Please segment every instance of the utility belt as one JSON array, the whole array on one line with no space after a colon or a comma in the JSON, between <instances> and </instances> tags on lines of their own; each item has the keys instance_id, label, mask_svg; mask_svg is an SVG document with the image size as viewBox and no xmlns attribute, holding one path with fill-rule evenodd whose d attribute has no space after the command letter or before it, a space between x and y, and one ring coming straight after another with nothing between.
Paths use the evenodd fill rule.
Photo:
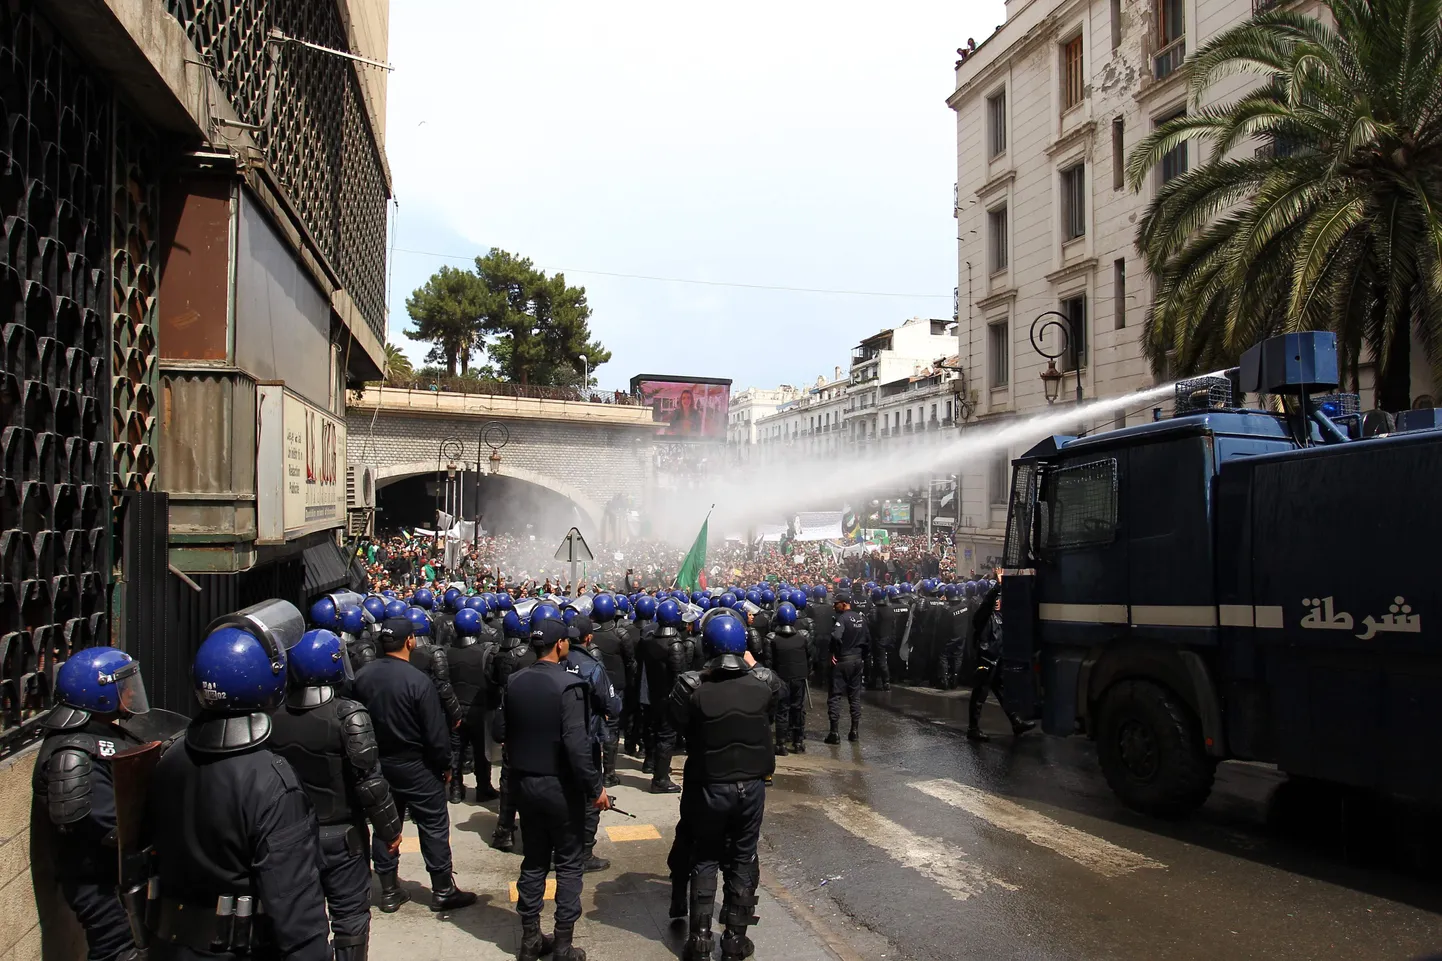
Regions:
<instances>
[{"instance_id":1,"label":"utility belt","mask_svg":"<svg viewBox=\"0 0 1442 961\"><path fill-rule=\"evenodd\" d=\"M245 956L273 947L275 942L272 921L264 914L259 898L249 895L221 895L209 906L193 902L182 902L167 898L159 899L157 922L153 929L153 941L185 947L197 952L230 953Z\"/></svg>"},{"instance_id":2,"label":"utility belt","mask_svg":"<svg viewBox=\"0 0 1442 961\"><path fill-rule=\"evenodd\" d=\"M842 654L837 657L838 663L852 661L861 660L863 656L862 652L853 652Z\"/></svg>"}]
</instances>

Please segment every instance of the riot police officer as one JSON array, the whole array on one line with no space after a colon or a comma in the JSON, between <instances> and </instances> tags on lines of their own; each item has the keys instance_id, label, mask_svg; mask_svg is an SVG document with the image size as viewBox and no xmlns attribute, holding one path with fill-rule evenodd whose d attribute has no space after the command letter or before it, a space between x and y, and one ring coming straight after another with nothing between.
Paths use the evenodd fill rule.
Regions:
<instances>
[{"instance_id":1,"label":"riot police officer","mask_svg":"<svg viewBox=\"0 0 1442 961\"><path fill-rule=\"evenodd\" d=\"M461 709L450 679L448 651L434 641L431 616L427 609L411 605L403 614L412 622L414 642L410 663L431 679L439 697L445 714L448 727L454 728L461 718ZM429 591L422 589L417 596L429 595Z\"/></svg>"},{"instance_id":2,"label":"riot police officer","mask_svg":"<svg viewBox=\"0 0 1442 961\"><path fill-rule=\"evenodd\" d=\"M1033 729L1036 723L1024 720L1006 705L999 666L1002 649L1002 587L999 581L986 592L973 615L972 633L977 649L977 673L969 704L969 724L966 734L968 740L982 742L991 739L979 727L980 716L988 691L995 694L1011 724L1014 734L1019 736Z\"/></svg>"},{"instance_id":3,"label":"riot police officer","mask_svg":"<svg viewBox=\"0 0 1442 961\"><path fill-rule=\"evenodd\" d=\"M943 587L943 594L950 617L949 636L942 650L939 667L940 673L940 685L943 690L949 690L961 684L962 664L966 647L969 640L971 615L975 588L973 582L966 585L948 584Z\"/></svg>"},{"instance_id":4,"label":"riot police officer","mask_svg":"<svg viewBox=\"0 0 1442 961\"><path fill-rule=\"evenodd\" d=\"M55 681L56 706L40 723L46 733L35 762L32 787L45 817L35 821L35 830L47 832L63 896L86 932L89 961L137 958L130 925L118 894L117 810L110 758L147 740L126 722L150 711L138 663L121 650L105 646L77 651L59 667Z\"/></svg>"},{"instance_id":5,"label":"riot police officer","mask_svg":"<svg viewBox=\"0 0 1442 961\"><path fill-rule=\"evenodd\" d=\"M432 621L432 630L434 643L444 649L450 649L455 643L454 615L459 608L461 595L459 589L450 586L444 593L440 602L429 611Z\"/></svg>"},{"instance_id":6,"label":"riot police officer","mask_svg":"<svg viewBox=\"0 0 1442 961\"><path fill-rule=\"evenodd\" d=\"M826 586L818 584L812 589L808 612L812 622L812 635L818 639L830 639L837 619L833 605L829 601ZM816 660L813 667L818 678L824 679L826 675L825 664L827 650L824 645L817 642Z\"/></svg>"},{"instance_id":7,"label":"riot police officer","mask_svg":"<svg viewBox=\"0 0 1442 961\"><path fill-rule=\"evenodd\" d=\"M486 736L487 702L490 696L488 677L490 662L500 648L494 642L482 639L483 625L480 612L464 606L454 614L453 625L456 639L450 652L449 665L453 688L461 708L461 722L451 731L451 776L447 800L462 803L465 799L464 768L468 750L475 759L476 799L479 803L495 800L499 794L491 784L491 765L486 753Z\"/></svg>"},{"instance_id":8,"label":"riot police officer","mask_svg":"<svg viewBox=\"0 0 1442 961\"><path fill-rule=\"evenodd\" d=\"M659 627L652 635L642 637L640 653L648 689L647 758L642 770L652 773L651 793L679 793L681 789L671 778L670 769L676 738L670 712L666 708L666 700L677 676L687 669L686 654L681 633L683 618L679 602L668 598L658 606L656 614Z\"/></svg>"},{"instance_id":9,"label":"riot police officer","mask_svg":"<svg viewBox=\"0 0 1442 961\"><path fill-rule=\"evenodd\" d=\"M622 705L620 716L614 720L607 720L603 749L603 780L606 787L613 787L620 783L616 767L621 732L629 721L630 688L638 683L635 641L628 631L623 631L618 616L617 599L608 594L599 594L594 598L592 613L595 624L592 645L599 654L613 688L620 697Z\"/></svg>"},{"instance_id":10,"label":"riot police officer","mask_svg":"<svg viewBox=\"0 0 1442 961\"><path fill-rule=\"evenodd\" d=\"M588 616L579 613L570 623L568 636L569 650L563 662L569 671L578 675L586 682L589 704L589 728L595 744L598 771L603 771L602 760L608 729L619 721L621 701L610 681L601 653L593 644L593 624ZM583 841L583 872L603 871L610 866L609 860L597 857L594 850L599 824L600 810L590 806L586 811Z\"/></svg>"},{"instance_id":11,"label":"riot police officer","mask_svg":"<svg viewBox=\"0 0 1442 961\"><path fill-rule=\"evenodd\" d=\"M408 811L418 830L422 856L432 883L431 910L437 912L468 906L476 901L476 894L459 890L454 881L449 834L450 825L444 783L450 772L450 730L433 682L408 661L415 645L410 618L388 618L382 625L381 644L384 655L361 670L355 677L354 692L373 717L383 773L402 816ZM390 914L408 899L398 880L398 856L377 837L373 845L373 860L381 885L381 909Z\"/></svg>"},{"instance_id":12,"label":"riot police officer","mask_svg":"<svg viewBox=\"0 0 1442 961\"><path fill-rule=\"evenodd\" d=\"M501 648L491 660L489 670L489 705L492 710L498 710L503 702L504 694L511 676L536 662L536 653L527 640L518 613L513 609L506 611L503 618L503 640ZM510 852L513 848L517 814L514 797L511 789L509 751L502 742L499 790L498 820L490 843L497 851ZM553 605L538 604L535 608L543 611L542 621L552 614L559 616Z\"/></svg>"},{"instance_id":13,"label":"riot police officer","mask_svg":"<svg viewBox=\"0 0 1442 961\"><path fill-rule=\"evenodd\" d=\"M594 758L584 680L562 664L569 651L569 632L559 613L536 620L535 615L544 605L537 605L529 638L538 660L511 676L494 722L493 737L505 745L513 767L511 778L527 844L517 885L517 911L523 927L519 961L535 961L547 953L558 961L585 961L585 952L572 947L574 925L581 913L584 809L588 802L599 811L610 807ZM553 857L556 871L555 928L551 938L541 935L540 920L545 880Z\"/></svg>"},{"instance_id":14,"label":"riot police officer","mask_svg":"<svg viewBox=\"0 0 1442 961\"><path fill-rule=\"evenodd\" d=\"M180 740L163 754L151 778L146 814L148 833L154 843L159 895L149 955L156 961L203 959L284 958L288 961L330 961L332 954L317 852L317 824L309 797L291 765L269 746L273 711L283 702L286 684L286 648L299 640L305 625L298 610L285 601L266 601L216 621L199 647L191 670L194 690L201 709Z\"/></svg>"},{"instance_id":15,"label":"riot police officer","mask_svg":"<svg viewBox=\"0 0 1442 961\"><path fill-rule=\"evenodd\" d=\"M789 733L793 751L805 753L805 715L807 687L811 664L815 657L813 640L810 634L796 629L797 614L795 606L789 602L782 602L775 613L775 628L768 638L767 646L771 660L769 667L779 680L782 687L781 704L776 713L775 746L777 756L784 756L788 753L785 744Z\"/></svg>"},{"instance_id":16,"label":"riot police officer","mask_svg":"<svg viewBox=\"0 0 1442 961\"><path fill-rule=\"evenodd\" d=\"M866 619L860 612L851 610L851 595L845 591L838 591L835 599L836 621L832 631L830 647L830 659L832 668L828 708L829 732L825 740L825 744L839 744L839 723L841 702L844 695L848 699L851 721L848 740L854 742L859 739L859 725L861 713L861 697L865 663L871 640Z\"/></svg>"},{"instance_id":17,"label":"riot police officer","mask_svg":"<svg viewBox=\"0 0 1442 961\"><path fill-rule=\"evenodd\" d=\"M370 922L370 874L365 823L367 819L374 826L376 838L393 854L398 853L401 836L401 819L379 765L379 750L371 717L363 705L338 695L337 688L347 680L351 668L339 636L326 629L308 631L288 653L289 685L284 706L272 715L271 750L290 764L310 798L318 819L322 885L329 911L336 961L366 961Z\"/></svg>"},{"instance_id":18,"label":"riot police officer","mask_svg":"<svg viewBox=\"0 0 1442 961\"><path fill-rule=\"evenodd\" d=\"M683 958L687 961L710 961L713 945L711 929L718 868L725 877L721 919L726 928L722 940L722 958L740 961L755 951L745 931L753 923L759 872L757 849L764 810L766 778L776 769L771 733L781 692L780 682L768 669L747 664L745 626L736 618L722 615L708 619L702 640L710 659L704 672L688 672L677 680L668 699L668 709L677 728L684 731L691 746L685 766L685 781L696 782L682 815L691 836L694 862L690 882L690 926Z\"/></svg>"},{"instance_id":19,"label":"riot police officer","mask_svg":"<svg viewBox=\"0 0 1442 961\"><path fill-rule=\"evenodd\" d=\"M895 647L897 620L896 610L891 604L889 592L879 587L871 589L871 608L868 620L873 643L869 653L867 672L868 685L872 688L885 691L890 689L890 658Z\"/></svg>"}]
</instances>

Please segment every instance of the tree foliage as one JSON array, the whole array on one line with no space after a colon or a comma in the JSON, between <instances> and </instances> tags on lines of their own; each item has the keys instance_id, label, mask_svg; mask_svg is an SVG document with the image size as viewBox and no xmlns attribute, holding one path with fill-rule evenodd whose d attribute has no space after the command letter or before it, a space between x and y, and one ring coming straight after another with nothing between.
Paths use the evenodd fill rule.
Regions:
<instances>
[{"instance_id":1,"label":"tree foliage","mask_svg":"<svg viewBox=\"0 0 1442 961\"><path fill-rule=\"evenodd\" d=\"M591 371L609 360L612 354L591 335L588 322L591 315L584 287L568 287L563 274L547 275L528 259L498 249L476 258L474 271L443 267L409 298L406 306L417 327L406 336L434 344L427 362L444 365L448 375L469 372L472 352L481 351L488 361L484 371L511 382L544 386L588 386L596 381L581 384L587 367Z\"/></svg>"},{"instance_id":2,"label":"tree foliage","mask_svg":"<svg viewBox=\"0 0 1442 961\"><path fill-rule=\"evenodd\" d=\"M1131 187L1139 191L1168 152L1189 141L1209 146L1208 160L1160 186L1138 229L1137 245L1156 281L1156 298L1142 344L1154 369L1190 373L1230 366L1253 342L1275 333L1312 329L1334 330L1354 387L1364 346L1376 360L1378 404L1389 411L1410 407L1410 344L1415 333L1439 382L1442 378L1442 0L1324 0L1336 27L1287 9L1266 10L1206 43L1189 62L1193 103L1215 82L1243 72L1264 76L1266 83L1226 103L1199 109L1161 125L1131 153L1128 170Z\"/></svg>"},{"instance_id":3,"label":"tree foliage","mask_svg":"<svg viewBox=\"0 0 1442 961\"><path fill-rule=\"evenodd\" d=\"M413 372L413 366L408 357L395 345L388 342L384 348L386 360L386 382L397 381L402 381L410 377Z\"/></svg>"}]
</instances>

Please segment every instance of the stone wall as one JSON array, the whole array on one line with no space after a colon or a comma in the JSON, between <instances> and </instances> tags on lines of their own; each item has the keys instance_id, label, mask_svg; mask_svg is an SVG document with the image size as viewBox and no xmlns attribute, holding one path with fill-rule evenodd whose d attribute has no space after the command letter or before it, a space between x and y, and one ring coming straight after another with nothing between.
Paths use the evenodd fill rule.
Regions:
<instances>
[{"instance_id":1,"label":"stone wall","mask_svg":"<svg viewBox=\"0 0 1442 961\"><path fill-rule=\"evenodd\" d=\"M87 955L83 931L61 895L55 876L53 857L46 849L44 833L32 831L32 772L39 745L33 746L0 763L0 961L80 961ZM34 811L35 819L45 816L42 811Z\"/></svg>"}]
</instances>

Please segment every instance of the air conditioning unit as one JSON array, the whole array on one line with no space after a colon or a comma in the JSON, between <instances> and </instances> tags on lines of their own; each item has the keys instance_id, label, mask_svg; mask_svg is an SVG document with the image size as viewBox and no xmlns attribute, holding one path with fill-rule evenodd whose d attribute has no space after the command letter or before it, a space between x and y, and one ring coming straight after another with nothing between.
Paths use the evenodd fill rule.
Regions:
<instances>
[{"instance_id":1,"label":"air conditioning unit","mask_svg":"<svg viewBox=\"0 0 1442 961\"><path fill-rule=\"evenodd\" d=\"M375 507L375 469L367 465L347 467L347 508L354 510L371 509Z\"/></svg>"}]
</instances>

